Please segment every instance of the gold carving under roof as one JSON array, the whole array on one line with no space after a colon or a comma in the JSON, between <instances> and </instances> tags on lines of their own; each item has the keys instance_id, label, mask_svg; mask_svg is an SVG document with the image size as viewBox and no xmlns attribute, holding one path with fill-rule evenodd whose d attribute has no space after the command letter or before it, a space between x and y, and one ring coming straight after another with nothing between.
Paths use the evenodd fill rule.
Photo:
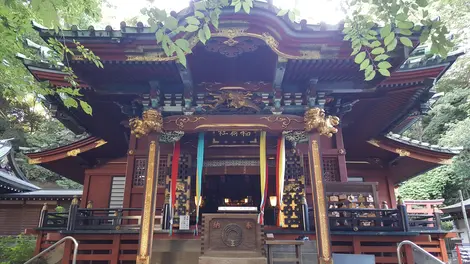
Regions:
<instances>
[{"instance_id":1,"label":"gold carving under roof","mask_svg":"<svg viewBox=\"0 0 470 264\"><path fill-rule=\"evenodd\" d=\"M273 115L273 116L262 117L259 119L264 119L270 122L274 123L279 122L281 123L281 127L284 129L288 128L292 121L293 122L302 123L302 121L287 117L283 116L277 116Z\"/></svg>"},{"instance_id":2,"label":"gold carving under roof","mask_svg":"<svg viewBox=\"0 0 470 264\"><path fill-rule=\"evenodd\" d=\"M374 146L379 147L381 146L379 145L380 141L375 139L371 139L367 141L368 143Z\"/></svg>"},{"instance_id":3,"label":"gold carving under roof","mask_svg":"<svg viewBox=\"0 0 470 264\"><path fill-rule=\"evenodd\" d=\"M184 130L185 124L189 122L190 123L195 123L201 120L206 120L206 118L205 117L191 116L183 116L185 117L180 117L173 121L173 120L164 123L176 122L175 123L179 129Z\"/></svg>"},{"instance_id":4,"label":"gold carving under roof","mask_svg":"<svg viewBox=\"0 0 470 264\"><path fill-rule=\"evenodd\" d=\"M209 104L204 104L203 107L208 107L214 109L226 102L227 102L228 106L238 109L244 107L253 109L258 112L262 110L254 103L251 100L252 92L246 92L225 90L219 89L221 90L219 94L214 93L210 93L215 99Z\"/></svg>"},{"instance_id":5,"label":"gold carving under roof","mask_svg":"<svg viewBox=\"0 0 470 264\"><path fill-rule=\"evenodd\" d=\"M399 156L405 157L410 156L410 152L402 149L397 148L396 150L395 150L398 155L399 153Z\"/></svg>"},{"instance_id":6,"label":"gold carving under roof","mask_svg":"<svg viewBox=\"0 0 470 264\"><path fill-rule=\"evenodd\" d=\"M94 143L96 144L95 147L96 148L97 148L103 145L107 144L107 141L106 141L102 139L98 140Z\"/></svg>"},{"instance_id":7,"label":"gold carving under roof","mask_svg":"<svg viewBox=\"0 0 470 264\"><path fill-rule=\"evenodd\" d=\"M41 159L43 158L35 158L33 159L29 159L28 163L31 164L38 164L42 163Z\"/></svg>"},{"instance_id":8,"label":"gold carving under roof","mask_svg":"<svg viewBox=\"0 0 470 264\"><path fill-rule=\"evenodd\" d=\"M163 120L162 116L160 112L154 109L150 109L142 113L142 119L137 118L133 118L129 120L129 125L132 133L138 138L145 136L152 132L161 133L163 126Z\"/></svg>"},{"instance_id":9,"label":"gold carving under roof","mask_svg":"<svg viewBox=\"0 0 470 264\"><path fill-rule=\"evenodd\" d=\"M72 157L76 156L81 153L81 150L79 149L74 149L69 151L65 154L69 157L71 157L72 155Z\"/></svg>"},{"instance_id":10,"label":"gold carving under roof","mask_svg":"<svg viewBox=\"0 0 470 264\"><path fill-rule=\"evenodd\" d=\"M325 136L330 137L338 131L335 126L339 125L339 118L335 116L331 116L325 117L325 110L318 108L311 108L306 111L304 116L305 128L306 132L311 132L315 130L321 135Z\"/></svg>"}]
</instances>

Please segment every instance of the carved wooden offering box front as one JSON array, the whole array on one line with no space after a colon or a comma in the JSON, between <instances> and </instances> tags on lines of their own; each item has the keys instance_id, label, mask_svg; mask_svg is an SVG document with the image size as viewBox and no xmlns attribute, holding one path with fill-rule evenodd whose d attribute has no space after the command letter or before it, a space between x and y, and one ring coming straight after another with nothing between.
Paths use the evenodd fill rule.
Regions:
<instances>
[{"instance_id":1,"label":"carved wooden offering box front","mask_svg":"<svg viewBox=\"0 0 470 264\"><path fill-rule=\"evenodd\" d=\"M263 237L261 227L257 222L257 214L205 214L203 217L203 223L201 252L202 256L211 257L238 258L250 258L264 257L263 246Z\"/></svg>"}]
</instances>

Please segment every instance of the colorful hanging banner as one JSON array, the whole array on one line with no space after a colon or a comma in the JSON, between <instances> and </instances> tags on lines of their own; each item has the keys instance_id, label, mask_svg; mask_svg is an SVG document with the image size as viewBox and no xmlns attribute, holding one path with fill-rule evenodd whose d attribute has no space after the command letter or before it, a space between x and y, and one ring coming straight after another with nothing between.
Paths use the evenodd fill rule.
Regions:
<instances>
[{"instance_id":1,"label":"colorful hanging banner","mask_svg":"<svg viewBox=\"0 0 470 264\"><path fill-rule=\"evenodd\" d=\"M285 158L286 160L285 151L285 137L282 135L278 140L277 152L276 175L276 194L278 201L277 205L278 205L279 211L279 213L281 209L283 204L284 183L285 171ZM281 227L281 219L280 214L278 214L277 225Z\"/></svg>"},{"instance_id":2,"label":"colorful hanging banner","mask_svg":"<svg viewBox=\"0 0 470 264\"><path fill-rule=\"evenodd\" d=\"M173 233L172 234L173 225L174 214L174 210L176 203L176 190L178 174L179 165L180 149L180 141L176 141L174 145L173 155L172 160L171 181L170 194L170 201L169 199L170 205L170 237Z\"/></svg>"},{"instance_id":3,"label":"colorful hanging banner","mask_svg":"<svg viewBox=\"0 0 470 264\"><path fill-rule=\"evenodd\" d=\"M260 213L258 219L259 223L263 225L264 219L264 209L266 194L267 171L266 160L266 133L267 132L263 131L260 134L260 176L261 196Z\"/></svg>"},{"instance_id":4,"label":"colorful hanging banner","mask_svg":"<svg viewBox=\"0 0 470 264\"><path fill-rule=\"evenodd\" d=\"M197 236L198 232L199 212L199 211L202 199L201 195L202 177L203 170L204 150L204 132L200 132L198 137L197 156L197 160L196 181L196 196L195 200L196 206L196 227L195 232Z\"/></svg>"}]
</instances>

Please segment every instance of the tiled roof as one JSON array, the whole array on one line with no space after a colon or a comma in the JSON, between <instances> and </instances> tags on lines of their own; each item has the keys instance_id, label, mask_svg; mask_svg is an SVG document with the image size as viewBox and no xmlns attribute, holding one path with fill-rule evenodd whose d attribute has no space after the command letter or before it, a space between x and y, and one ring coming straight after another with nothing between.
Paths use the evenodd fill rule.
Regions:
<instances>
[{"instance_id":1,"label":"tiled roof","mask_svg":"<svg viewBox=\"0 0 470 264\"><path fill-rule=\"evenodd\" d=\"M82 196L83 190L61 189L41 189L39 190L32 191L28 192L18 193L12 193L3 195L0 197L17 198L40 197L61 197L66 198L76 196Z\"/></svg>"},{"instance_id":2,"label":"tiled roof","mask_svg":"<svg viewBox=\"0 0 470 264\"><path fill-rule=\"evenodd\" d=\"M452 154L459 154L463 148L464 147L446 147L432 144L409 138L398 134L392 133L391 132L384 136L387 138L395 141L401 143L413 146L420 148L427 149L440 152Z\"/></svg>"},{"instance_id":3,"label":"tiled roof","mask_svg":"<svg viewBox=\"0 0 470 264\"><path fill-rule=\"evenodd\" d=\"M461 207L461 202L459 202L457 203L440 209L445 213L454 212L456 211L459 211ZM466 199L468 200L464 200L464 205L467 211L468 210L470 209L470 199Z\"/></svg>"}]
</instances>

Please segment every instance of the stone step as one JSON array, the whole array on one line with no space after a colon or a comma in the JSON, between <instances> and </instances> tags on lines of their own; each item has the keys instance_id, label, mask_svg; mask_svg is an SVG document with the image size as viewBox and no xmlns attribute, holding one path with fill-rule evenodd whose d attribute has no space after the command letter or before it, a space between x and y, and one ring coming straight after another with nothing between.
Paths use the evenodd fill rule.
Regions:
<instances>
[{"instance_id":1,"label":"stone step","mask_svg":"<svg viewBox=\"0 0 470 264\"><path fill-rule=\"evenodd\" d=\"M206 256L203 256L199 257L199 264L267 264L267 258L263 257L259 257L241 258L242 257L237 258L213 257Z\"/></svg>"}]
</instances>

